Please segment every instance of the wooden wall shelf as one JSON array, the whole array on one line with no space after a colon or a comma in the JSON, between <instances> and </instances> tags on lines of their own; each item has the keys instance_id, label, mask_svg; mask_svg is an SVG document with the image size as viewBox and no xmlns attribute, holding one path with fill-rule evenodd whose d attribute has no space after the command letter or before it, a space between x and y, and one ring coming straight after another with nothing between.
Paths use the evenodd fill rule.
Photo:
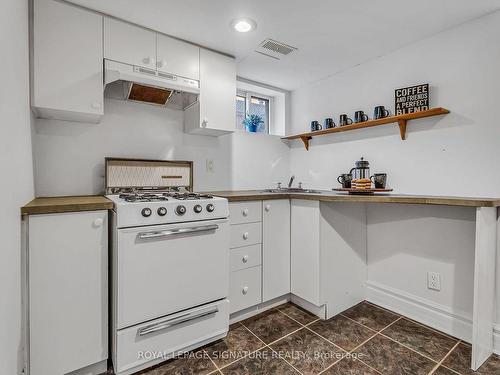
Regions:
<instances>
[{"instance_id":1,"label":"wooden wall shelf","mask_svg":"<svg viewBox=\"0 0 500 375\"><path fill-rule=\"evenodd\" d=\"M441 107L438 107L427 110L408 114L387 117L381 119L371 120L360 123L354 123L349 125L311 132L288 136L281 138L288 140L301 139L307 151L309 148L309 140L315 137L341 132L365 128L383 125L393 123L398 123L399 128L402 141L406 139L406 133L407 121L410 120L441 115L447 114L451 111Z\"/></svg>"}]
</instances>

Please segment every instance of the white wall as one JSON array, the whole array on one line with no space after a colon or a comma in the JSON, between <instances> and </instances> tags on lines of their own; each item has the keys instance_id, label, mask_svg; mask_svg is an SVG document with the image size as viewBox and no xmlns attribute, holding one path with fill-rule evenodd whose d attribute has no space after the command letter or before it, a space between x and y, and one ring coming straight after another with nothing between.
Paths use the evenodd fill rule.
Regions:
<instances>
[{"instance_id":1,"label":"white wall","mask_svg":"<svg viewBox=\"0 0 500 375\"><path fill-rule=\"evenodd\" d=\"M291 171L314 188L330 189L337 185L336 178L340 173L347 172L362 155L371 162L371 172L388 172L388 183L399 193L431 194L457 196L500 196L500 127L499 123L500 51L500 11L434 36L292 92L292 133L308 131L311 120L334 116L337 122L339 113L352 113L360 108L371 116L374 105L384 105L394 110L394 89L427 82L431 85L431 106L443 106L451 111L450 115L408 122L407 141L400 140L398 125L393 125L330 135L312 140L307 152L299 140L291 144ZM368 208L369 280L426 301L438 303L464 316L471 313L471 283L473 272L473 209L419 209L380 207ZM437 293L428 291L425 283L427 270L442 273L443 290ZM417 227L398 230L398 225L403 225L410 220L416 221ZM498 322L500 322L500 286L498 292Z\"/></svg>"},{"instance_id":2,"label":"white wall","mask_svg":"<svg viewBox=\"0 0 500 375\"><path fill-rule=\"evenodd\" d=\"M144 104L105 99L105 116L100 124L90 124L52 120L37 119L35 124L34 147L36 196L91 194L101 193L104 188L104 160L105 156L139 158L189 160L194 160L194 188L198 191L221 190L236 188L261 188L271 186L277 177L286 179L289 174L289 148L276 136L239 133L218 137L190 135L183 132L183 112ZM214 173L207 172L206 159L214 160Z\"/></svg>"},{"instance_id":3,"label":"white wall","mask_svg":"<svg viewBox=\"0 0 500 375\"><path fill-rule=\"evenodd\" d=\"M406 142L400 139L398 126L394 125L335 134L311 140L308 152L299 140L292 143L291 159L292 171L299 179L308 182L312 187L330 189L337 185L336 178L340 173L347 172L362 155L371 162L371 172L388 172L388 183L398 192L423 194L477 196L500 196L500 153L499 149L500 127L498 122L500 45L497 40L500 30L500 13L497 12L411 45L318 82L303 87L293 92L291 101L292 117L292 133L308 131L311 120L321 120L333 115L337 123L340 112L353 116L354 110L363 109L371 118L374 105L384 105L394 110L394 89L420 83L431 83L431 106L442 106L452 111L449 115L409 122Z\"/></svg>"},{"instance_id":4,"label":"white wall","mask_svg":"<svg viewBox=\"0 0 500 375\"><path fill-rule=\"evenodd\" d=\"M21 339L21 297L20 276L21 264L20 258L21 244L20 221L20 207L33 198L33 178L30 131L28 45L28 0L4 0L2 4L2 12L0 12L0 33L1 37L0 48L2 52L0 62L0 79L2 83L0 94L0 110L2 135L0 139L0 172L1 178L0 193L1 221L0 232L1 243L0 252L0 273L1 277L0 288L0 374L19 374L22 362Z\"/></svg>"}]
</instances>

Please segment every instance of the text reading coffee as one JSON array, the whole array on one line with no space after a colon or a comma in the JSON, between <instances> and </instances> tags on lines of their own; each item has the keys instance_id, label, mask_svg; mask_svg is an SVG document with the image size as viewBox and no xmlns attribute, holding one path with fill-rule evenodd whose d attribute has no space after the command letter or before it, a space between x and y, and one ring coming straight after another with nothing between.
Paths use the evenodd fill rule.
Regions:
<instances>
[{"instance_id":1,"label":"text reading coffee","mask_svg":"<svg viewBox=\"0 0 500 375\"><path fill-rule=\"evenodd\" d=\"M395 91L395 114L398 115L417 112L429 109L429 84L424 84L415 86L397 89Z\"/></svg>"}]
</instances>

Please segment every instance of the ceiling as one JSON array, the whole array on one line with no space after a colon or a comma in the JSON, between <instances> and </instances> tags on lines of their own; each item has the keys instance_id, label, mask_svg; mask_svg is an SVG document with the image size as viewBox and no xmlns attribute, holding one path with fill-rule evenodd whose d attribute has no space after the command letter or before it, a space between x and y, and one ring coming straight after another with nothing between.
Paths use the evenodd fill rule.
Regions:
<instances>
[{"instance_id":1,"label":"ceiling","mask_svg":"<svg viewBox=\"0 0 500 375\"><path fill-rule=\"evenodd\" d=\"M291 90L367 61L449 28L500 9L500 0L286 0L99 0L67 0L74 3L108 14L235 56L238 64L237 71L239 76L285 89ZM276 60L253 52L266 37L297 47L296 51L281 60ZM230 29L230 22L237 17L250 17L258 23L256 31L245 34L236 33Z\"/></svg>"}]
</instances>

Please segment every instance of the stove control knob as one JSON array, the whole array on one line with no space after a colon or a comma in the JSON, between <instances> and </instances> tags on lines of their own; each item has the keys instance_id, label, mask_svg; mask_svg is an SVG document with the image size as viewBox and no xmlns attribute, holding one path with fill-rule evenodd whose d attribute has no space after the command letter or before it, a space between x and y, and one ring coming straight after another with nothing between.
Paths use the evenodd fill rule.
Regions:
<instances>
[{"instance_id":1,"label":"stove control knob","mask_svg":"<svg viewBox=\"0 0 500 375\"><path fill-rule=\"evenodd\" d=\"M197 213L201 213L202 209L202 206L200 205L195 205L194 208L194 212Z\"/></svg>"},{"instance_id":2,"label":"stove control knob","mask_svg":"<svg viewBox=\"0 0 500 375\"><path fill-rule=\"evenodd\" d=\"M146 208L142 209L141 213L143 217L147 217L151 216L152 212L150 208Z\"/></svg>"},{"instance_id":3,"label":"stove control knob","mask_svg":"<svg viewBox=\"0 0 500 375\"><path fill-rule=\"evenodd\" d=\"M206 206L206 210L209 212L213 212L215 210L215 206L213 204L209 204Z\"/></svg>"},{"instance_id":4,"label":"stove control knob","mask_svg":"<svg viewBox=\"0 0 500 375\"><path fill-rule=\"evenodd\" d=\"M185 214L186 212L186 207L182 205L181 205L177 206L177 207L175 211L177 215L181 216Z\"/></svg>"},{"instance_id":5,"label":"stove control knob","mask_svg":"<svg viewBox=\"0 0 500 375\"><path fill-rule=\"evenodd\" d=\"M167 209L164 207L159 207L157 211L157 214L160 216L165 216L167 213Z\"/></svg>"}]
</instances>

